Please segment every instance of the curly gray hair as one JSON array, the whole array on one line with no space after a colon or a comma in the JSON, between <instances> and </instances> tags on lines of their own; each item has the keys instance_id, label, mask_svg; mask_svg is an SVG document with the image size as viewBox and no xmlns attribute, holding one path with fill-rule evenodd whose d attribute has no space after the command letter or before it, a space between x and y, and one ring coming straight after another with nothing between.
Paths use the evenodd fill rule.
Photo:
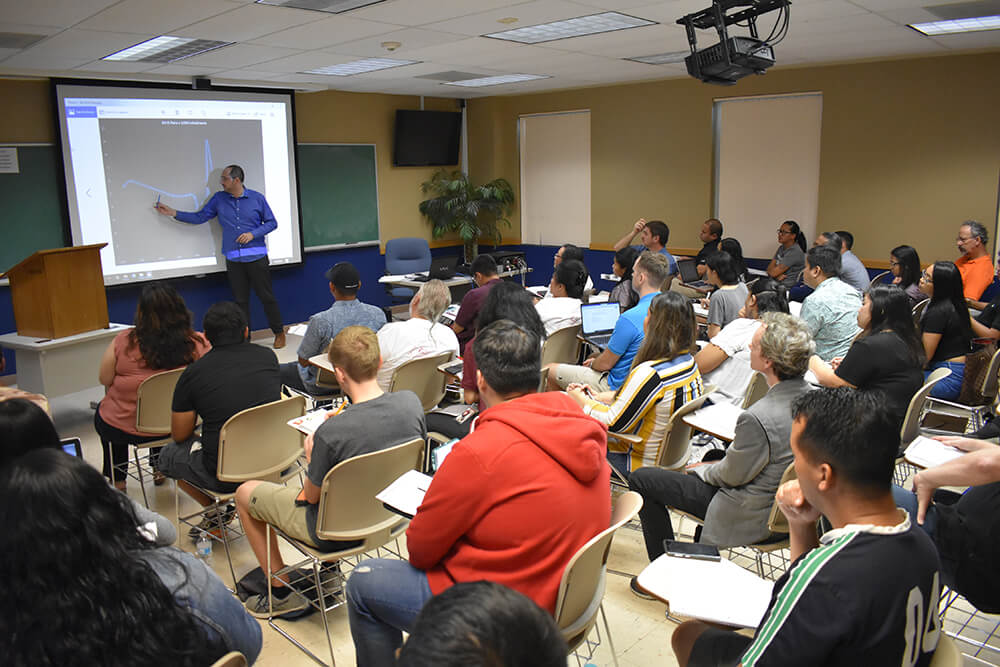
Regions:
<instances>
[{"instance_id":1,"label":"curly gray hair","mask_svg":"<svg viewBox=\"0 0 1000 667\"><path fill-rule=\"evenodd\" d=\"M760 342L761 355L772 362L774 371L781 381L803 376L808 369L810 356L814 353L815 345L804 321L791 315L777 312L769 312L761 315L761 320L766 328Z\"/></svg>"},{"instance_id":2,"label":"curly gray hair","mask_svg":"<svg viewBox=\"0 0 1000 667\"><path fill-rule=\"evenodd\" d=\"M416 310L419 316L432 322L436 322L448 307L451 297L449 289L441 280L433 279L423 284L416 294L420 297Z\"/></svg>"}]
</instances>

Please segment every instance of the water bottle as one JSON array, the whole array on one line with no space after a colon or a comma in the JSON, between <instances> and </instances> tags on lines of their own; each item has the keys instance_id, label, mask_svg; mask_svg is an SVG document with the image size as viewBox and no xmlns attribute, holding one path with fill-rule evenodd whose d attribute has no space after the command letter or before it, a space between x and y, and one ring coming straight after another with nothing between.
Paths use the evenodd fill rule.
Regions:
<instances>
[{"instance_id":1,"label":"water bottle","mask_svg":"<svg viewBox=\"0 0 1000 667\"><path fill-rule=\"evenodd\" d=\"M212 562L212 556L213 552L211 539L206 532L200 533L196 543L196 554L199 559L203 560L206 564L210 566Z\"/></svg>"}]
</instances>

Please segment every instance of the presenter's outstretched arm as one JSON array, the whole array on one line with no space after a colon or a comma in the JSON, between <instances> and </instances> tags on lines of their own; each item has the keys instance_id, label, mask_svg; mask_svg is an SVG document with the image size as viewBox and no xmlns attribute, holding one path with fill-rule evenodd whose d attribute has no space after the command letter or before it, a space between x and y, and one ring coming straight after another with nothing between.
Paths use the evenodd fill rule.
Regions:
<instances>
[{"instance_id":1,"label":"presenter's outstretched arm","mask_svg":"<svg viewBox=\"0 0 1000 667\"><path fill-rule=\"evenodd\" d=\"M177 215L177 210L162 203L158 202L154 206L155 210L162 215L173 217Z\"/></svg>"}]
</instances>

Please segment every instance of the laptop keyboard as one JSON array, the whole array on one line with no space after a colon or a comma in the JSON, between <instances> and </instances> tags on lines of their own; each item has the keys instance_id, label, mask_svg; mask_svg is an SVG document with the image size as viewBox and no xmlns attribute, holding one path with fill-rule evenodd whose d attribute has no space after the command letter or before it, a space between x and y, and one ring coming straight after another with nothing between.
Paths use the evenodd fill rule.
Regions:
<instances>
[{"instance_id":1,"label":"laptop keyboard","mask_svg":"<svg viewBox=\"0 0 1000 667\"><path fill-rule=\"evenodd\" d=\"M603 348L606 347L612 336L612 334L598 334L596 335L590 335L586 336L586 340L590 343Z\"/></svg>"}]
</instances>

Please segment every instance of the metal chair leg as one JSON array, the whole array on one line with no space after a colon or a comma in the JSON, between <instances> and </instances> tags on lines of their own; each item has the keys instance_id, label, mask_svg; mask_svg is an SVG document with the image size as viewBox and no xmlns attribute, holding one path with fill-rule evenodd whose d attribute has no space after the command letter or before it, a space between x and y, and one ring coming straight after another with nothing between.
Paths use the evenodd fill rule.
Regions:
<instances>
[{"instance_id":1,"label":"metal chair leg","mask_svg":"<svg viewBox=\"0 0 1000 667\"><path fill-rule=\"evenodd\" d=\"M149 509L149 504L145 484L142 468L139 458L138 449L133 446L132 448L140 486L144 501L145 506ZM127 477L127 470L126 472L126 479Z\"/></svg>"},{"instance_id":2,"label":"metal chair leg","mask_svg":"<svg viewBox=\"0 0 1000 667\"><path fill-rule=\"evenodd\" d=\"M616 651L613 642L610 630L602 603L599 608L602 620L606 631L609 647L615 667L619 667Z\"/></svg>"}]
</instances>

